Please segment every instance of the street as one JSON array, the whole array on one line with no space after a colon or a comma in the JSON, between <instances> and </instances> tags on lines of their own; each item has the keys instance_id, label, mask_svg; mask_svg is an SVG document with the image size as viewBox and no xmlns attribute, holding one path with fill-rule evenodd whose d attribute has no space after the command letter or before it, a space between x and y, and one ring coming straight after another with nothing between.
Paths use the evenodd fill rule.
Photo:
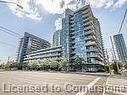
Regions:
<instances>
[{"instance_id":1,"label":"street","mask_svg":"<svg viewBox=\"0 0 127 95\"><path fill-rule=\"evenodd\" d=\"M80 92L79 89L80 88L87 85L88 86L90 86L86 89L90 90L91 87L95 85L104 85L106 82L107 76L87 75L76 74L62 73L53 73L43 72L27 71L7 71L3 72L0 72L0 95L101 95L104 93L102 92L94 92L94 93L86 91ZM46 88L45 84L49 85L48 86L48 90L46 93L45 91L39 92L36 91L37 89L33 91L26 92L20 92L18 91L19 89L18 88L22 86L32 86L30 85L37 87L37 85L45 86ZM15 88L16 89L13 88L17 86L17 89ZM11 87L11 91L10 89ZM20 90L21 91L21 88Z\"/></svg>"}]
</instances>

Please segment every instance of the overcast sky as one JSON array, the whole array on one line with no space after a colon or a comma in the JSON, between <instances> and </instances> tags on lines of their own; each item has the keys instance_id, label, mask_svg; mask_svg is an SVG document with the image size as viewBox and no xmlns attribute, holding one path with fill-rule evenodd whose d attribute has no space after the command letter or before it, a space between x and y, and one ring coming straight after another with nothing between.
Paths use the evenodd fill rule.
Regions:
<instances>
[{"instance_id":1,"label":"overcast sky","mask_svg":"<svg viewBox=\"0 0 127 95\"><path fill-rule=\"evenodd\" d=\"M74 10L76 8L77 2L78 1L78 5L79 7L83 5L84 4L83 0L18 0L7 0L9 1L16 2L24 7L24 9L22 10L18 8L17 7L17 6L10 4L4 4L0 3L0 26L3 26L20 34L21 35L23 35L25 31L33 34L39 37L47 40L51 42L52 44L52 36L55 30L55 20L62 16L66 8L70 8ZM126 8L127 8L127 0L86 0L87 4L90 4L92 8L94 15L99 19L103 36L104 44L105 48L111 48L110 40L109 38L110 36L118 33L118 30ZM18 44L19 38L23 37L21 36L15 37L4 32L0 30L0 60L4 61L8 56L12 56L10 57L15 58ZM124 36L126 44L127 44L127 16L121 32Z\"/></svg>"}]
</instances>

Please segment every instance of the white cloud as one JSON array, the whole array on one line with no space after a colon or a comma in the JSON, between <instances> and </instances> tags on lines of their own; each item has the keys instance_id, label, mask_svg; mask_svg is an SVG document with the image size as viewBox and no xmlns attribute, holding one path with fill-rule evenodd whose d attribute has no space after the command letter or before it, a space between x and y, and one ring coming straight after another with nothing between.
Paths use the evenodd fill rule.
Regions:
<instances>
[{"instance_id":1,"label":"white cloud","mask_svg":"<svg viewBox=\"0 0 127 95\"><path fill-rule=\"evenodd\" d=\"M103 7L108 8L112 6L113 4L113 0L86 0L86 2L90 4L92 7L97 8L102 8Z\"/></svg>"},{"instance_id":2,"label":"white cloud","mask_svg":"<svg viewBox=\"0 0 127 95\"><path fill-rule=\"evenodd\" d=\"M58 18L55 22L56 31L57 30L61 30L62 28L62 18Z\"/></svg>"},{"instance_id":3,"label":"white cloud","mask_svg":"<svg viewBox=\"0 0 127 95\"><path fill-rule=\"evenodd\" d=\"M127 0L86 0L86 2L90 4L93 8L103 8L101 7L108 8L117 8L121 7L125 4L127 4Z\"/></svg>"},{"instance_id":4,"label":"white cloud","mask_svg":"<svg viewBox=\"0 0 127 95\"><path fill-rule=\"evenodd\" d=\"M66 8L68 8L74 6L76 2L76 0L37 0L36 3L40 5L46 10L50 13L55 14L60 14L64 12ZM73 1L73 2L72 3L72 1Z\"/></svg>"},{"instance_id":5,"label":"white cloud","mask_svg":"<svg viewBox=\"0 0 127 95\"><path fill-rule=\"evenodd\" d=\"M24 9L21 9L17 6L16 5L8 4L8 6L12 11L14 14L20 17L28 17L34 20L41 20L42 18L40 14L39 15L38 6L36 4L36 0L11 0L8 2L14 2L24 7L22 8ZM32 1L34 2L31 2Z\"/></svg>"},{"instance_id":6,"label":"white cloud","mask_svg":"<svg viewBox=\"0 0 127 95\"><path fill-rule=\"evenodd\" d=\"M8 4L9 8L11 9L14 14L20 17L28 17L32 19L39 20L43 19L42 18L41 14L40 16L39 8L43 8L50 13L55 14L60 14L64 12L67 7L70 8L74 7L73 6L76 2L76 0L10 0L11 2L15 2L22 6L23 6L23 10L18 7L15 5L11 6L13 5Z\"/></svg>"},{"instance_id":7,"label":"white cloud","mask_svg":"<svg viewBox=\"0 0 127 95\"><path fill-rule=\"evenodd\" d=\"M127 4L127 0L118 0L114 5L115 8L121 7L122 5Z\"/></svg>"},{"instance_id":8,"label":"white cloud","mask_svg":"<svg viewBox=\"0 0 127 95\"><path fill-rule=\"evenodd\" d=\"M77 1L81 2L79 4L80 7L81 3L82 0L7 0L9 1L16 2L21 5L22 5L24 9L22 10L16 6L8 5L10 9L11 9L13 13L20 17L28 17L35 20L41 20L42 18L41 14L40 16L40 11L38 11L42 8L46 10L48 12L52 14L62 14L65 10L67 8L75 9L76 7ZM110 7L116 8L120 7L125 4L127 3L127 0L116 0L118 1L114 0L86 0L86 2L92 6L94 8L112 8Z\"/></svg>"}]
</instances>

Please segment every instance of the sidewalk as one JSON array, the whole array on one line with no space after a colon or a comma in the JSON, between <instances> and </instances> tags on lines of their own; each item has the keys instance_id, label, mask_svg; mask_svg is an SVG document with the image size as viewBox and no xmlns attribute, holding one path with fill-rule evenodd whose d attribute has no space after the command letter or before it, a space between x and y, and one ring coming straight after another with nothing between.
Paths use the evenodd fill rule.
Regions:
<instances>
[{"instance_id":1,"label":"sidewalk","mask_svg":"<svg viewBox=\"0 0 127 95\"><path fill-rule=\"evenodd\" d=\"M97 72L93 73L95 72L68 72L66 73L74 74L89 75L96 76L105 76L106 77L110 75L109 73L101 72L103 73ZM65 73L67 72L63 72Z\"/></svg>"},{"instance_id":2,"label":"sidewalk","mask_svg":"<svg viewBox=\"0 0 127 95\"><path fill-rule=\"evenodd\" d=\"M5 71L2 69L0 69L0 72Z\"/></svg>"},{"instance_id":3,"label":"sidewalk","mask_svg":"<svg viewBox=\"0 0 127 95\"><path fill-rule=\"evenodd\" d=\"M108 86L109 89L107 91L106 90L104 95L127 95L127 77L121 75L112 75L108 77L107 82L106 82L106 86ZM110 89L110 90L109 90Z\"/></svg>"}]
</instances>

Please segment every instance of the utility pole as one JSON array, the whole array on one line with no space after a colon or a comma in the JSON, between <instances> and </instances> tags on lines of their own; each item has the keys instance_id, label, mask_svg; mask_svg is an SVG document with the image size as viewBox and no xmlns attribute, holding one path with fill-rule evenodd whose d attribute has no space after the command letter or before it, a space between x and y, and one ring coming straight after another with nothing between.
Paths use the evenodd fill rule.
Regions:
<instances>
[{"instance_id":1,"label":"utility pole","mask_svg":"<svg viewBox=\"0 0 127 95\"><path fill-rule=\"evenodd\" d=\"M118 32L119 34L121 32L123 25L127 14L127 10L126 8L123 19L121 23L120 28Z\"/></svg>"}]
</instances>

